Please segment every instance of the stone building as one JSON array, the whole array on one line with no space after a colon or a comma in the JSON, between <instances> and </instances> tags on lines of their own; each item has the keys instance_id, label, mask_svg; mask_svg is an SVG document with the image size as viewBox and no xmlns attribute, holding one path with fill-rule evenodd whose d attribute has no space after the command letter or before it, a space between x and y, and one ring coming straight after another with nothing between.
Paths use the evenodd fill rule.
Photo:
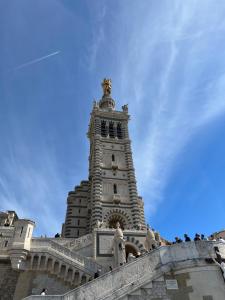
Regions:
<instances>
[{"instance_id":1,"label":"stone building","mask_svg":"<svg viewBox=\"0 0 225 300\"><path fill-rule=\"evenodd\" d=\"M76 238L92 232L95 226L97 221L102 221L105 227L113 229L118 221L123 229L136 228L145 228L144 211L142 198L138 196L134 169L132 156L131 143L129 138L128 125L129 118L127 105L122 106L122 111L115 111L115 102L111 96L111 81L105 79L102 84L103 90L103 98L98 102L94 101L88 132L88 137L90 141L89 170L89 176L88 180L82 181L80 185L75 187L75 190L69 193L67 201L67 211L65 223L63 226L62 236Z\"/></svg>"},{"instance_id":2,"label":"stone building","mask_svg":"<svg viewBox=\"0 0 225 300\"><path fill-rule=\"evenodd\" d=\"M137 191L134 167L132 157L131 142L129 138L128 125L129 118L127 105L122 106L122 111L115 110L115 102L111 96L111 81L106 79L102 83L103 95L100 101L94 102L88 132L90 143L89 168L89 177L69 193L67 200L67 209L65 221L62 227L62 236L55 238L38 238L31 236L35 225L33 221L26 219L21 219L12 211L0 213L0 300L42 299L75 300L111 300L115 299L128 300L150 299L155 300L225 300L225 244L221 241L207 241L203 240L170 245L145 223L143 202ZM47 289L48 296L39 296L43 288Z\"/></svg>"}]
</instances>

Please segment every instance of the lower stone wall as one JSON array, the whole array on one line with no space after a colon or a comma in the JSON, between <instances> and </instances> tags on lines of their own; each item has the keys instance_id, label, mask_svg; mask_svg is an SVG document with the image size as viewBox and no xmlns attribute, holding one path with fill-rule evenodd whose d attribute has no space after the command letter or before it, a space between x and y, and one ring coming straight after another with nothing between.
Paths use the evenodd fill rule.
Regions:
<instances>
[{"instance_id":1,"label":"lower stone wall","mask_svg":"<svg viewBox=\"0 0 225 300\"><path fill-rule=\"evenodd\" d=\"M225 300L225 286L223 276L220 269L216 266L204 266L184 269L177 272L171 272L166 274L160 278L156 281L152 281L124 297L122 300ZM177 289L168 289L166 285L166 280L176 280L178 287Z\"/></svg>"},{"instance_id":2,"label":"lower stone wall","mask_svg":"<svg viewBox=\"0 0 225 300\"><path fill-rule=\"evenodd\" d=\"M32 294L37 295L39 295L42 289L45 288L48 290L47 294L52 295L64 294L65 293L73 288L73 287L68 284L67 284L62 280L56 278L55 276L44 273L36 273L34 276L32 283Z\"/></svg>"},{"instance_id":3,"label":"lower stone wall","mask_svg":"<svg viewBox=\"0 0 225 300\"><path fill-rule=\"evenodd\" d=\"M45 272L26 271L20 273L17 284L15 294L13 300L20 300L30 295L40 295L41 292L43 288L47 288L47 293L48 295L52 295L63 294L75 287L73 287L68 284L66 284L63 280L58 278L54 275L48 274Z\"/></svg>"},{"instance_id":4,"label":"lower stone wall","mask_svg":"<svg viewBox=\"0 0 225 300\"><path fill-rule=\"evenodd\" d=\"M17 271L12 269L10 260L0 260L0 300L20 300L30 295L40 295L43 288L47 289L49 295L63 294L74 288L74 287L53 275L49 274L45 272L37 271Z\"/></svg>"},{"instance_id":5,"label":"lower stone wall","mask_svg":"<svg viewBox=\"0 0 225 300\"><path fill-rule=\"evenodd\" d=\"M10 260L0 260L0 299L3 300L13 300L13 298L17 282L19 276L19 272L12 270Z\"/></svg>"}]
</instances>

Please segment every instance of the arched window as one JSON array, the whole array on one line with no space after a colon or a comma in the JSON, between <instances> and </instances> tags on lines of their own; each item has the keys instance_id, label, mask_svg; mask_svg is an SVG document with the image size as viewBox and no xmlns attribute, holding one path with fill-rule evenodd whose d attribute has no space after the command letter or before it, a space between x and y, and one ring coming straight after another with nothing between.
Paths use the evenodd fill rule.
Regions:
<instances>
[{"instance_id":1,"label":"arched window","mask_svg":"<svg viewBox=\"0 0 225 300\"><path fill-rule=\"evenodd\" d=\"M117 126L117 135L118 139L122 139L123 137L122 128L121 123L118 123Z\"/></svg>"},{"instance_id":2,"label":"arched window","mask_svg":"<svg viewBox=\"0 0 225 300\"><path fill-rule=\"evenodd\" d=\"M113 190L114 194L117 194L117 185L115 183L113 186Z\"/></svg>"},{"instance_id":3,"label":"arched window","mask_svg":"<svg viewBox=\"0 0 225 300\"><path fill-rule=\"evenodd\" d=\"M125 220L122 216L115 214L114 214L110 216L108 220L108 227L111 228L116 228L117 221L118 222L119 222L121 230L122 229L124 229L126 225L126 221Z\"/></svg>"},{"instance_id":4,"label":"arched window","mask_svg":"<svg viewBox=\"0 0 225 300\"><path fill-rule=\"evenodd\" d=\"M112 154L112 162L116 161L115 160L115 156L116 155Z\"/></svg>"},{"instance_id":5,"label":"arched window","mask_svg":"<svg viewBox=\"0 0 225 300\"><path fill-rule=\"evenodd\" d=\"M115 123L111 122L109 124L109 137L111 138L115 138L114 124Z\"/></svg>"},{"instance_id":6,"label":"arched window","mask_svg":"<svg viewBox=\"0 0 225 300\"><path fill-rule=\"evenodd\" d=\"M106 137L107 137L107 130L106 121L102 120L104 121L101 121L101 136Z\"/></svg>"}]
</instances>

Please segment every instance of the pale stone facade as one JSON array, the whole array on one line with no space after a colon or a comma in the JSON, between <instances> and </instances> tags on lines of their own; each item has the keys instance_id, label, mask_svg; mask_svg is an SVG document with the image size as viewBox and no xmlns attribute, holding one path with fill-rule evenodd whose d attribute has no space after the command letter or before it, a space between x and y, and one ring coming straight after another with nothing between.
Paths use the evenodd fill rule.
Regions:
<instances>
[{"instance_id":1,"label":"pale stone facade","mask_svg":"<svg viewBox=\"0 0 225 300\"><path fill-rule=\"evenodd\" d=\"M83 181L68 196L68 203L65 223L62 229L62 237L54 238L36 238L32 236L33 229L35 225L31 220L19 219L15 212L11 211L0 213L0 300L42 299L61 300L118 300L140 300L144 299L161 300L225 300L225 288L222 264L225 260L225 243L221 241L201 241L167 245L166 240L160 240L159 234L150 229L145 223L143 203L142 198L138 196L132 157L131 144L128 133L128 122L129 118L127 105L123 106L122 111L115 111L115 102L111 96L111 81L103 80L103 96L100 101L94 103L88 133L90 141L89 172L89 177L87 181ZM39 296L42 288L47 288L47 296ZM96 274L101 276L95 279Z\"/></svg>"}]
</instances>

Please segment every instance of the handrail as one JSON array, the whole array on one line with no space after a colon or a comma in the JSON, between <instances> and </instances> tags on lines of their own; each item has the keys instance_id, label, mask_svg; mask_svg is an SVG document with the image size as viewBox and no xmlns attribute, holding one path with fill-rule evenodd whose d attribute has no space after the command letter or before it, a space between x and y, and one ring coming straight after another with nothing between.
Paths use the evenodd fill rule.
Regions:
<instances>
[{"instance_id":1,"label":"handrail","mask_svg":"<svg viewBox=\"0 0 225 300\"><path fill-rule=\"evenodd\" d=\"M183 261L188 260L192 261L194 266L196 263L196 259L201 261L209 256L215 246L221 246L220 252L225 252L225 246L223 243L210 241L200 241L198 242L189 242L167 246L162 246L125 265L111 271L87 283L56 298L57 300L61 299L66 300L79 298L81 296L87 300L93 299L104 300L108 300L119 299L131 291L136 290L152 278L159 275L159 272L168 272L173 265L174 267L174 262L181 263L180 267L183 267ZM25 299L34 299L29 297Z\"/></svg>"},{"instance_id":2,"label":"handrail","mask_svg":"<svg viewBox=\"0 0 225 300\"><path fill-rule=\"evenodd\" d=\"M103 283L106 284L106 278L115 274L119 274L126 273L126 279L131 276L129 270L126 271L125 269L132 269L132 265L133 266L138 263L137 268L143 266L143 270L147 271L147 267L151 269L151 270L158 266L156 264L160 264L164 266L169 265L172 261L167 262L163 262L160 252L166 250L170 252L173 248L178 247L185 247L190 248L187 246L193 246L196 248L203 243L210 245L215 245L219 242L204 241L196 242L192 242L184 243L167 246L162 246L158 248L153 250L149 253L147 253L141 257L133 261L104 274L96 279L81 286L75 289L64 294L64 300L68 300L70 295L76 295L82 290L89 291L89 289L92 293L95 291L91 291L91 287L95 284L96 281L102 280ZM99 295L100 291L98 289L98 293L99 297L98 300L103 299L108 295ZM118 279L118 284L121 284L121 278ZM177 258L177 261L182 261L182 258ZM120 287L114 287L114 290L118 290ZM198 258L202 259L202 256L198 254ZM114 291L108 291L111 295ZM154 261L148 261L148 257L149 260L153 259ZM192 258L185 258L188 259L194 259ZM114 286L116 281L114 280ZM89 287L88 289L85 287ZM218 243L221 244L223 243Z\"/></svg>"},{"instance_id":3,"label":"handrail","mask_svg":"<svg viewBox=\"0 0 225 300\"><path fill-rule=\"evenodd\" d=\"M43 250L48 252L52 250L54 253L58 253L59 255L63 255L71 260L72 260L78 264L80 268L85 269L85 273L86 272L93 276L94 273L99 269L103 269L103 267L97 263L93 261L92 260L80 255L61 245L56 242L52 241L49 241L38 247L33 247L31 248L31 252L37 252Z\"/></svg>"},{"instance_id":4,"label":"handrail","mask_svg":"<svg viewBox=\"0 0 225 300\"><path fill-rule=\"evenodd\" d=\"M64 246L57 243L53 241L51 241L51 248L52 248L57 251L64 254L65 255L73 259L77 260L81 263L83 263L86 268L91 270L95 272L99 269L103 267L96 262L92 261L92 260L78 254L72 251Z\"/></svg>"},{"instance_id":5,"label":"handrail","mask_svg":"<svg viewBox=\"0 0 225 300\"><path fill-rule=\"evenodd\" d=\"M75 239L73 239L64 244L65 247L72 248L78 250L76 249L80 249L89 245L92 243L92 237L93 237L92 233L90 233Z\"/></svg>"}]
</instances>

